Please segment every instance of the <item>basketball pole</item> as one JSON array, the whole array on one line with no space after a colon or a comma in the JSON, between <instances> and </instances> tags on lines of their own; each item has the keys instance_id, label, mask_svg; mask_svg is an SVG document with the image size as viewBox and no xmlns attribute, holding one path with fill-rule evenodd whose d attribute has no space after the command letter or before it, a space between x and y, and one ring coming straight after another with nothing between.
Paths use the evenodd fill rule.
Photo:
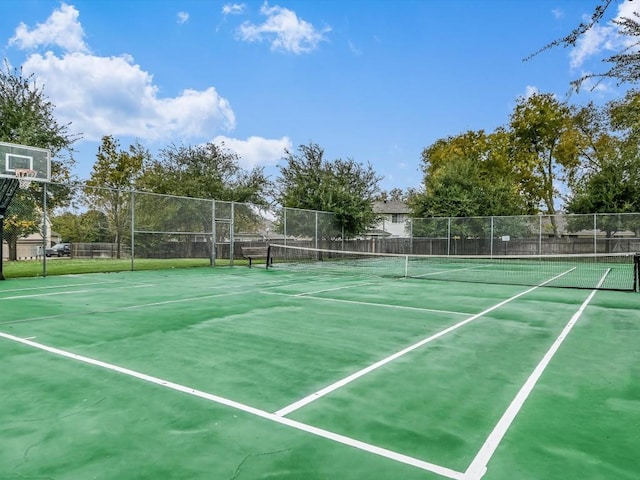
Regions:
<instances>
[{"instance_id":1,"label":"basketball pole","mask_svg":"<svg viewBox=\"0 0 640 480\"><path fill-rule=\"evenodd\" d=\"M0 209L0 281L5 279L3 272L3 268L4 246L4 219L6 211L5 209Z\"/></svg>"},{"instance_id":2,"label":"basketball pole","mask_svg":"<svg viewBox=\"0 0 640 480\"><path fill-rule=\"evenodd\" d=\"M7 209L11 201L19 187L19 183L18 179L11 178L13 179L0 179L0 280L5 280L3 273L4 247L4 222Z\"/></svg>"}]
</instances>

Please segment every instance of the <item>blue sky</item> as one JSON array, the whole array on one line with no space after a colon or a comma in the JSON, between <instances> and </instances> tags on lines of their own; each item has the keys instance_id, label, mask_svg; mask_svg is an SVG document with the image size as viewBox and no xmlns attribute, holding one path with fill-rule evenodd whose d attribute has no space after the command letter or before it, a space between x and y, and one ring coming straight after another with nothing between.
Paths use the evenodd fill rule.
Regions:
<instances>
[{"instance_id":1,"label":"blue sky","mask_svg":"<svg viewBox=\"0 0 640 480\"><path fill-rule=\"evenodd\" d=\"M71 122L70 131L84 136L76 145L76 174L84 180L89 176L102 135L114 135L124 148L137 139L153 152L173 143L192 145L214 140L239 153L244 168L260 165L275 180L284 151L313 141L325 149L326 159L351 158L365 165L368 161L381 176L383 189L417 187L421 185L420 158L422 150L439 138L479 129L490 131L507 123L517 98L535 92L551 92L565 99L570 81L587 72L604 71L600 59L623 41L606 21L572 49L552 49L525 63L522 58L574 28L593 8L597 0L344 0L229 2L201 0L68 0L0 0L0 55L36 78L55 107L59 123ZM604 102L620 96L620 88L606 82L571 97L572 103ZM638 9L640 2L621 1L610 10L608 18Z\"/></svg>"}]
</instances>

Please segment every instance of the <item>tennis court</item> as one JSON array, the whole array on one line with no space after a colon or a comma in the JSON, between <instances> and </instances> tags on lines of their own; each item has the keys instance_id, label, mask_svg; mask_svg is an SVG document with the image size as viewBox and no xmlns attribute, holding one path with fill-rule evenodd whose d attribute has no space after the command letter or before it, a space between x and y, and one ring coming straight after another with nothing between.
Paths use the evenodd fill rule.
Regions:
<instances>
[{"instance_id":1,"label":"tennis court","mask_svg":"<svg viewBox=\"0 0 640 480\"><path fill-rule=\"evenodd\" d=\"M417 278L389 278L350 266L344 271L277 264L272 269L243 267L181 269L7 280L0 285L0 357L2 364L0 399L0 478L111 479L364 479L637 479L640 445L640 294L630 292L538 286L557 277L535 278L535 285L504 285ZM603 273L596 286L609 282Z\"/></svg>"}]
</instances>

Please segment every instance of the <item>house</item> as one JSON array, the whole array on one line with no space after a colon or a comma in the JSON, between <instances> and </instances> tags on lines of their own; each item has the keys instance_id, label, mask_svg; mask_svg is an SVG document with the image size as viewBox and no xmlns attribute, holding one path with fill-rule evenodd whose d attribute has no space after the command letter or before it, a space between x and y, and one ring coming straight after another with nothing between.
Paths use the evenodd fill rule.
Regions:
<instances>
[{"instance_id":1,"label":"house","mask_svg":"<svg viewBox=\"0 0 640 480\"><path fill-rule=\"evenodd\" d=\"M47 218L46 224L47 238L45 242L42 236L41 232L32 233L25 237L22 237L17 240L17 245L16 256L17 260L29 260L41 258L43 257L44 248L48 248L62 241L61 235L51 230L51 225ZM6 241L2 241L2 257L5 261L9 259L9 247Z\"/></svg>"},{"instance_id":2,"label":"house","mask_svg":"<svg viewBox=\"0 0 640 480\"><path fill-rule=\"evenodd\" d=\"M410 218L410 210L406 203L402 201L390 200L384 201L377 201L373 203L373 211L382 218L371 232L377 232L376 236L407 237L411 235L406 229L406 223Z\"/></svg>"}]
</instances>

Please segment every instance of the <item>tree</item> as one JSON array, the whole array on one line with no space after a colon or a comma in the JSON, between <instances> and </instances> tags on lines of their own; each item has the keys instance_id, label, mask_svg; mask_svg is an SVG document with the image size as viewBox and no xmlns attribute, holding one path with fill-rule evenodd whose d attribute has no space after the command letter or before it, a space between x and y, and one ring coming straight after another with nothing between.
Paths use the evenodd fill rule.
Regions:
<instances>
[{"instance_id":1,"label":"tree","mask_svg":"<svg viewBox=\"0 0 640 480\"><path fill-rule=\"evenodd\" d=\"M504 129L499 129L487 136L484 131L469 131L459 135L441 139L422 151L422 168L424 175L424 192L413 193L410 197L409 204L414 217L452 216L457 217L500 215L516 215L532 213L534 207L521 188L517 177L517 173L509 157L510 136Z\"/></svg>"},{"instance_id":2,"label":"tree","mask_svg":"<svg viewBox=\"0 0 640 480\"><path fill-rule=\"evenodd\" d=\"M90 178L86 183L85 194L91 207L105 214L109 223L109 229L113 239L117 246L117 258L121 258L122 242L130 220L131 191L142 170L143 162L150 157L148 153L140 144L130 145L128 151L119 150L119 142L111 136L103 136L97 155L97 160L93 167Z\"/></svg>"},{"instance_id":3,"label":"tree","mask_svg":"<svg viewBox=\"0 0 640 480\"><path fill-rule=\"evenodd\" d=\"M72 144L79 139L80 135L73 135L68 132L70 124L60 125L55 118L54 113L55 106L48 100L44 93L44 89L38 86L33 75L24 78L21 69L12 69L5 60L4 67L0 69L0 141L8 142L49 149L52 157L52 179L58 181L68 180L71 174L70 170L73 165Z\"/></svg>"},{"instance_id":4,"label":"tree","mask_svg":"<svg viewBox=\"0 0 640 480\"><path fill-rule=\"evenodd\" d=\"M640 41L632 38L640 36L640 17L637 12L633 12L633 17L622 17L618 19L613 19L612 23L619 27L619 34L628 37L629 41L615 54L603 59L603 62L612 64L610 69L602 73L592 73L586 74L570 83L577 91L587 79L596 79L600 81L607 78L614 79L621 83L637 83L640 79L640 55L638 51ZM594 9L588 21L582 22L567 35L549 43L536 52L526 57L525 61L529 60L540 53L551 48L560 47L574 47L581 38L603 20L608 9L614 1L610 0L599 0Z\"/></svg>"},{"instance_id":5,"label":"tree","mask_svg":"<svg viewBox=\"0 0 640 480\"><path fill-rule=\"evenodd\" d=\"M83 213L79 214L67 212L51 218L51 225L53 230L61 235L63 241L76 243L85 242L111 242L112 238L109 232L109 224L107 216L102 212L95 210L89 210Z\"/></svg>"},{"instance_id":6,"label":"tree","mask_svg":"<svg viewBox=\"0 0 640 480\"><path fill-rule=\"evenodd\" d=\"M378 201L406 202L408 200L411 190L409 189L406 191L396 187L388 191L382 191L376 198L377 202Z\"/></svg>"},{"instance_id":7,"label":"tree","mask_svg":"<svg viewBox=\"0 0 640 480\"><path fill-rule=\"evenodd\" d=\"M268 198L271 193L271 185L262 168L256 167L249 171L241 169L237 155L213 143L194 146L171 146L162 150L158 159L149 159L145 166L145 171L137 183L139 187L156 193L239 202L249 202L261 205L268 205Z\"/></svg>"},{"instance_id":8,"label":"tree","mask_svg":"<svg viewBox=\"0 0 640 480\"><path fill-rule=\"evenodd\" d=\"M640 211L640 122L638 115L640 108L640 96L639 92L629 91L622 100L610 102L602 111L605 115L601 122L607 122L607 128L596 140L600 146L595 150L596 154L591 157L591 165L574 185L573 193L567 204L567 211L576 214L606 213L611 214L626 214ZM606 233L607 238L611 238L615 232L626 230L640 231L640 224L637 216L629 215L604 215L598 217L598 228ZM593 219L589 217L577 217L569 218L569 227L573 230L593 228Z\"/></svg>"},{"instance_id":9,"label":"tree","mask_svg":"<svg viewBox=\"0 0 640 480\"><path fill-rule=\"evenodd\" d=\"M532 199L544 206L551 217L555 236L559 233L553 216L556 212L556 203L561 201L563 196L563 187L572 184L580 163L580 154L586 141L579 128L575 125L573 109L565 103L559 101L551 94L541 94L537 93L527 98L519 98L510 120L510 130L513 136L512 153L524 189Z\"/></svg>"},{"instance_id":10,"label":"tree","mask_svg":"<svg viewBox=\"0 0 640 480\"><path fill-rule=\"evenodd\" d=\"M377 217L373 210L373 202L379 191L378 184L381 178L369 163L366 167L350 159L339 159L328 161L324 159L324 151L319 145L311 143L307 145L300 145L296 154L285 149L285 165L280 166L280 190L278 194L279 203L284 207L291 208L314 210L334 213L338 223L333 231L343 232L346 237L361 235L376 223Z\"/></svg>"},{"instance_id":11,"label":"tree","mask_svg":"<svg viewBox=\"0 0 640 480\"><path fill-rule=\"evenodd\" d=\"M267 206L272 195L272 185L261 167L256 167L248 171L240 167L238 155L214 143L208 143L204 145L192 146L180 146L172 145L162 150L157 158L151 159L146 163L144 173L137 182L137 186L144 190L161 194L195 198L164 197L137 195L136 222L143 221L147 229L161 231L187 231L209 233L213 228L212 223L211 202L197 199L216 199L216 218L228 218L230 214L230 205L219 202L250 202L256 205ZM239 205L235 205L233 224L236 231L249 229L262 220L257 212ZM222 229L216 229L217 240L222 240L226 234ZM171 241L186 240L184 236L179 238L175 237ZM147 242L154 242L158 239L148 237Z\"/></svg>"},{"instance_id":12,"label":"tree","mask_svg":"<svg viewBox=\"0 0 640 480\"><path fill-rule=\"evenodd\" d=\"M37 85L32 75L24 78L21 69L12 69L6 60L0 71L0 141L20 144L49 149L52 156L51 168L53 180L69 180L71 173L70 169L73 165L72 145L79 137L68 133L69 125L59 125L54 116L54 106L46 97L43 89ZM38 186L32 185L29 189L21 190L7 210L4 214L7 226L1 239L8 242L9 248L9 258L15 261L17 240L38 230L42 222L43 204L43 195L38 195ZM47 207L52 208L65 203L69 199L70 191L68 187L52 185L47 190Z\"/></svg>"}]
</instances>

